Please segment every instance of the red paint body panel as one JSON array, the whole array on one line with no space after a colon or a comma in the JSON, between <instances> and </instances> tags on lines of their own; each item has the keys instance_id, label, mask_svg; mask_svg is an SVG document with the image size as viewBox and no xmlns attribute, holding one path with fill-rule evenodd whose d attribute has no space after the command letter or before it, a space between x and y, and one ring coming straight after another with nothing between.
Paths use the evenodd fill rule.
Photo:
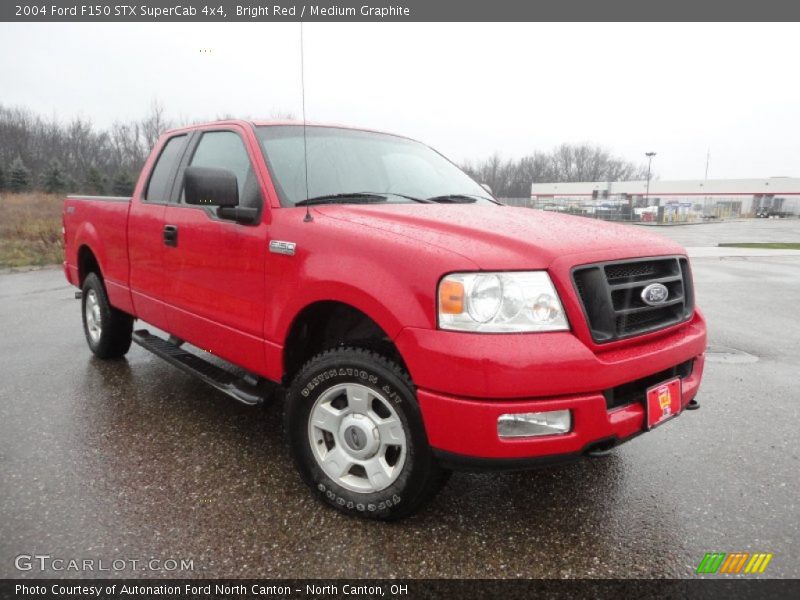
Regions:
<instances>
[{"instance_id":1,"label":"red paint body panel","mask_svg":"<svg viewBox=\"0 0 800 600\"><path fill-rule=\"evenodd\" d=\"M316 210L325 215L377 230L375 234L412 239L419 245L437 247L468 258L482 270L527 270L548 268L553 261L579 255L591 256L592 252L607 259L685 253L682 247L668 239L634 227L518 207L501 207L481 205L449 205L399 204L365 206L343 205L322 206Z\"/></svg>"},{"instance_id":2,"label":"red paint body panel","mask_svg":"<svg viewBox=\"0 0 800 600\"><path fill-rule=\"evenodd\" d=\"M253 227L210 218L203 207L168 206L165 215L165 222L178 227L179 239L177 247L166 247L162 266L165 285L162 297L167 305L167 331L201 348L254 372L263 373L265 369L263 334L263 316L265 312L265 287L264 264L266 252L266 228L263 224Z\"/></svg>"},{"instance_id":3,"label":"red paint body panel","mask_svg":"<svg viewBox=\"0 0 800 600\"><path fill-rule=\"evenodd\" d=\"M81 247L90 248L100 264L105 266L103 273L109 298L113 305L128 311L132 311L132 303L129 291L129 268L127 226L130 203L122 201L94 201L87 199L67 198L64 203L65 251L65 262L68 268L73 271L77 281L78 253Z\"/></svg>"},{"instance_id":4,"label":"red paint body panel","mask_svg":"<svg viewBox=\"0 0 800 600\"><path fill-rule=\"evenodd\" d=\"M412 328L406 328L395 341L402 355L413 357L408 366L416 386L432 391L459 396L500 399L531 398L582 393L595 393L665 370L703 353L706 345L705 322L698 311L692 321L654 338L636 338L637 343L624 348L599 354L592 351L570 332L523 334L476 334Z\"/></svg>"},{"instance_id":5,"label":"red paint body panel","mask_svg":"<svg viewBox=\"0 0 800 600\"><path fill-rule=\"evenodd\" d=\"M85 246L96 256L114 306L244 368L277 382L284 378L284 349L293 322L309 304L335 300L356 308L374 320L395 343L415 383L430 442L436 449L482 458L516 458L577 452L593 441L611 437L624 439L642 430L643 408L638 404L607 411L601 391L695 359L694 373L683 382L683 404L696 394L702 372L706 334L704 318L698 310L690 321L650 334L600 345L593 342L570 276L574 267L595 262L652 256L686 255L682 248L666 238L635 228L522 208L458 205L400 204L372 206L338 205L312 207L313 221L304 221L305 208L281 208L251 123L232 121L182 129L165 134L153 150L130 201L77 198L65 200L65 275L72 284L80 285L78 251ZM170 135L216 129L234 130L242 135L265 201L260 223L251 226L215 219L208 208L142 202L142 195L156 158ZM571 331L533 334L473 334L438 330L435 292L441 276L456 271L548 269L566 312ZM524 440L499 440L496 417L504 413L563 409L573 410L573 431L566 435ZM268 252L270 239L296 242L294 257ZM178 225L178 247L164 245L163 225Z\"/></svg>"},{"instance_id":6,"label":"red paint body panel","mask_svg":"<svg viewBox=\"0 0 800 600\"><path fill-rule=\"evenodd\" d=\"M145 321L163 329L167 326L166 310L162 300L166 283L162 267L164 251L163 237L164 215L166 207L162 204L148 204L134 201L131 208L128 225L129 233L129 254L131 265L130 278L129 282L134 309L133 314Z\"/></svg>"},{"instance_id":7,"label":"red paint body panel","mask_svg":"<svg viewBox=\"0 0 800 600\"><path fill-rule=\"evenodd\" d=\"M418 395L430 444L437 449L464 456L495 459L523 458L580 453L593 442L611 439L622 442L643 431L645 424L644 406L639 402L608 411L603 395L598 393L505 401L480 401L419 390ZM530 438L500 439L497 434L497 420L501 414L562 410L572 411L572 430L566 434ZM684 380L681 404L684 408L696 394L703 373L704 360L702 355L696 357L692 375Z\"/></svg>"}]
</instances>

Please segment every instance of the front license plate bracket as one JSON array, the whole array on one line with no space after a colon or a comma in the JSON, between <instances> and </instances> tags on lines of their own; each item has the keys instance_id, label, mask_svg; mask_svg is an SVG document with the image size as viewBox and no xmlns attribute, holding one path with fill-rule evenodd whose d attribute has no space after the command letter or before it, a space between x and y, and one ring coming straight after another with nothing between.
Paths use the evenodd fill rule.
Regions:
<instances>
[{"instance_id":1,"label":"front license plate bracket","mask_svg":"<svg viewBox=\"0 0 800 600\"><path fill-rule=\"evenodd\" d=\"M682 387L680 377L676 377L653 386L647 389L645 397L645 429L649 431L680 414L682 407Z\"/></svg>"}]
</instances>

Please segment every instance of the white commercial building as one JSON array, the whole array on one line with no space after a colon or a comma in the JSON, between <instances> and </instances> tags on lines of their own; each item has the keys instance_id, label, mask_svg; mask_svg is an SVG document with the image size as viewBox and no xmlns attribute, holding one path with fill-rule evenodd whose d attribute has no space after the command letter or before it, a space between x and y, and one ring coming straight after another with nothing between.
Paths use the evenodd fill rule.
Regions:
<instances>
[{"instance_id":1,"label":"white commercial building","mask_svg":"<svg viewBox=\"0 0 800 600\"><path fill-rule=\"evenodd\" d=\"M719 218L763 215L780 216L797 215L800 210L800 178L775 177L766 179L688 180L651 180L648 188L646 181L549 183L532 183L531 195L532 205L536 208L620 219L650 221L690 221L705 218Z\"/></svg>"}]
</instances>

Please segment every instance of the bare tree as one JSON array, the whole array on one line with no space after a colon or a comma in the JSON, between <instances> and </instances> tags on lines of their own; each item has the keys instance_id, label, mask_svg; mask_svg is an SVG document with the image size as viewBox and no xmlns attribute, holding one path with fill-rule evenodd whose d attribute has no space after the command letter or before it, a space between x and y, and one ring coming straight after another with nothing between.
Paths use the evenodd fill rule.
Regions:
<instances>
[{"instance_id":1,"label":"bare tree","mask_svg":"<svg viewBox=\"0 0 800 600\"><path fill-rule=\"evenodd\" d=\"M170 121L166 118L163 106L158 102L154 101L147 116L142 120L126 122L116 122L106 131L98 131L88 119L76 118L66 123L60 122L54 118L46 119L20 108L0 106L0 164L9 165L18 156L33 174L32 180L41 186L46 174L54 159L60 163L64 171L69 192L81 192L97 187L98 173L107 182L123 173L135 177L159 135L170 127Z\"/></svg>"},{"instance_id":2,"label":"bare tree","mask_svg":"<svg viewBox=\"0 0 800 600\"><path fill-rule=\"evenodd\" d=\"M273 108L269 115L270 119L292 121L297 120L297 116L294 112L284 109L277 108Z\"/></svg>"},{"instance_id":3,"label":"bare tree","mask_svg":"<svg viewBox=\"0 0 800 600\"><path fill-rule=\"evenodd\" d=\"M517 160L503 161L497 153L482 161L464 164L463 168L475 179L490 186L496 195L510 198L529 197L531 183L546 182L616 181L645 178L646 166L633 163L613 156L609 150L602 147L589 144L562 144L548 153L536 152Z\"/></svg>"},{"instance_id":4,"label":"bare tree","mask_svg":"<svg viewBox=\"0 0 800 600\"><path fill-rule=\"evenodd\" d=\"M172 127L171 122L165 117L165 110L162 103L158 100L154 99L151 104L149 115L141 122L142 134L149 149L153 147L161 134Z\"/></svg>"}]
</instances>

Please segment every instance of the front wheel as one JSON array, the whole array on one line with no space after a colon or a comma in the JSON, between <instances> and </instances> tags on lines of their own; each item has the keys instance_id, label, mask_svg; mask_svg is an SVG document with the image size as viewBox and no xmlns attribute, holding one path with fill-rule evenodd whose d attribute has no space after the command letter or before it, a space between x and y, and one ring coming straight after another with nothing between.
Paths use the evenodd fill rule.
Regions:
<instances>
[{"instance_id":1,"label":"front wheel","mask_svg":"<svg viewBox=\"0 0 800 600\"><path fill-rule=\"evenodd\" d=\"M82 286L82 315L85 336L90 349L97 356L102 359L119 358L127 353L131 345L132 340L133 318L129 315L116 309L110 305L103 282L95 273L91 273L86 276Z\"/></svg>"},{"instance_id":2,"label":"front wheel","mask_svg":"<svg viewBox=\"0 0 800 600\"><path fill-rule=\"evenodd\" d=\"M411 381L402 368L374 352L358 348L340 348L322 353L307 363L294 380L287 395L286 427L293 456L303 478L325 501L344 512L369 518L388 520L404 517L418 509L436 493L445 482L447 474L436 462L429 446Z\"/></svg>"}]
</instances>

